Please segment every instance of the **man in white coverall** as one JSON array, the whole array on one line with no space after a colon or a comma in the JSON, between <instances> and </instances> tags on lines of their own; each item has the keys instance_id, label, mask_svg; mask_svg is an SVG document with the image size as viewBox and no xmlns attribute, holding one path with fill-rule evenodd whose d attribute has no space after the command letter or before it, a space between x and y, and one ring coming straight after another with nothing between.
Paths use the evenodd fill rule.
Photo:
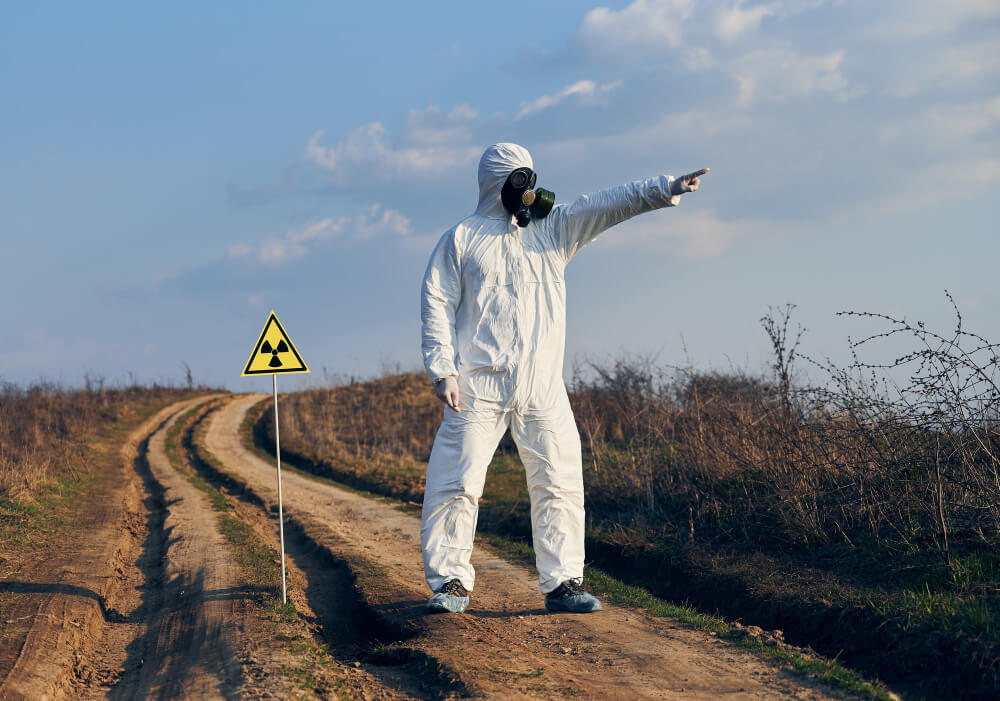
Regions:
<instances>
[{"instance_id":1,"label":"man in white coverall","mask_svg":"<svg viewBox=\"0 0 1000 701\"><path fill-rule=\"evenodd\" d=\"M428 464L422 515L421 535L425 576L433 594L427 606L432 611L464 612L476 577L470 559L487 467L503 434L509 426L526 472L539 583L548 610L579 612L599 611L601 603L583 589L584 549L584 503L581 444L562 376L565 338L565 266L577 252L605 230L637 214L678 204L680 194L696 190L706 169L678 178L664 175L584 195L569 204L551 205L553 193L534 188L533 162L526 148L503 142L487 148L479 162L479 204L475 212L443 235L431 256L422 285L422 352L427 372L446 408ZM543 202L547 194L550 208L528 209L537 196ZM526 183L515 171L529 175Z\"/></svg>"}]
</instances>

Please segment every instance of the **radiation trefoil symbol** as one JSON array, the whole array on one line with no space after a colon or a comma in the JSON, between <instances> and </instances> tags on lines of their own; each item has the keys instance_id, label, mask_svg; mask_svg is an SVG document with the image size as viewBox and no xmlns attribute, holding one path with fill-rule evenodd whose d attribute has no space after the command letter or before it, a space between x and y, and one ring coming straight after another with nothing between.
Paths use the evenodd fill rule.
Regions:
<instances>
[{"instance_id":1,"label":"radiation trefoil symbol","mask_svg":"<svg viewBox=\"0 0 1000 701\"><path fill-rule=\"evenodd\" d=\"M248 361L242 375L272 374L285 373L308 373L309 371L288 335L272 311Z\"/></svg>"},{"instance_id":2,"label":"radiation trefoil symbol","mask_svg":"<svg viewBox=\"0 0 1000 701\"><path fill-rule=\"evenodd\" d=\"M271 354L272 356L268 364L269 367L282 367L282 362L278 355L280 353L287 353L289 349L283 338L273 349L269 342L265 340L260 351L263 354Z\"/></svg>"}]
</instances>

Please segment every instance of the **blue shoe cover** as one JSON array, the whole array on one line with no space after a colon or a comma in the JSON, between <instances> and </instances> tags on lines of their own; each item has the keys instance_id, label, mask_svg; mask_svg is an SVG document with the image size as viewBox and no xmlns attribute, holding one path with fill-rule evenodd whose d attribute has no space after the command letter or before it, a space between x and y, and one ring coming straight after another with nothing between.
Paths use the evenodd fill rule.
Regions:
<instances>
[{"instance_id":1,"label":"blue shoe cover","mask_svg":"<svg viewBox=\"0 0 1000 701\"><path fill-rule=\"evenodd\" d=\"M555 612L588 613L602 610L601 602L595 597L588 593L583 593L558 599L546 597L545 603L547 610Z\"/></svg>"},{"instance_id":2,"label":"blue shoe cover","mask_svg":"<svg viewBox=\"0 0 1000 701\"><path fill-rule=\"evenodd\" d=\"M465 612L469 604L469 596L456 596L440 592L435 594L428 600L427 609L432 612L440 612L461 613Z\"/></svg>"}]
</instances>

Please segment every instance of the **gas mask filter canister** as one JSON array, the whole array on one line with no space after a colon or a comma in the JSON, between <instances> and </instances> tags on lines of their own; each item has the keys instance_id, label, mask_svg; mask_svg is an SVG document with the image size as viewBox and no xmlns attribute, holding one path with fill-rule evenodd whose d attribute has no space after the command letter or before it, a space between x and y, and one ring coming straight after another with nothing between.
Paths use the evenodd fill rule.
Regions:
<instances>
[{"instance_id":1,"label":"gas mask filter canister","mask_svg":"<svg viewBox=\"0 0 1000 701\"><path fill-rule=\"evenodd\" d=\"M532 169L525 167L520 167L511 172L504 184L501 191L501 199L504 206L509 212L515 216L519 227L526 227L530 221L532 217L540 219L548 215L554 205L555 196L553 192L542 188L535 189L537 175Z\"/></svg>"}]
</instances>

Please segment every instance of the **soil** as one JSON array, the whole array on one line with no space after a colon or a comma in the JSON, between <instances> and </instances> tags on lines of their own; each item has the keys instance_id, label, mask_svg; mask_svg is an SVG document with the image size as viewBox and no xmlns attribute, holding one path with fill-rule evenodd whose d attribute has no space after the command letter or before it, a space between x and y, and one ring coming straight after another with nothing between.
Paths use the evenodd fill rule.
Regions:
<instances>
[{"instance_id":1,"label":"soil","mask_svg":"<svg viewBox=\"0 0 1000 701\"><path fill-rule=\"evenodd\" d=\"M232 548L219 533L217 511L187 477L197 474L223 491L237 517L249 524L261 542L278 549L275 466L245 449L239 430L246 413L263 395L202 397L171 405L137 428L122 447L122 459L87 499L78 527L54 556L21 559L12 580L1 580L0 698L283 698L288 696L381 699L484 696L491 698L656 698L831 699L850 698L732 644L675 622L606 603L604 611L589 615L547 614L534 572L478 545L473 560L479 574L469 612L459 615L428 615L419 544L419 519L392 504L284 469L282 473L291 614L274 603L271 594L245 585ZM180 472L167 461L164 438L171 425L191 407L200 413L184 431L187 466Z\"/></svg>"}]
</instances>

